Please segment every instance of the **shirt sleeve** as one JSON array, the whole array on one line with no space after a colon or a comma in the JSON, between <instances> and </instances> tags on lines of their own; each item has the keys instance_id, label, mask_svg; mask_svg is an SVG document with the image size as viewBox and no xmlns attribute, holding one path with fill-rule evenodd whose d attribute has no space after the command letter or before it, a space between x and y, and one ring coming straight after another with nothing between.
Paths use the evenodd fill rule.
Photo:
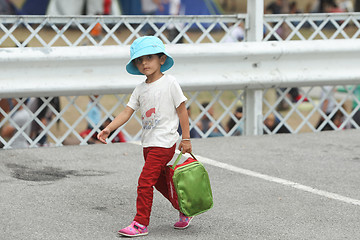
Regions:
<instances>
[{"instance_id":1,"label":"shirt sleeve","mask_svg":"<svg viewBox=\"0 0 360 240\"><path fill-rule=\"evenodd\" d=\"M127 105L128 106L134 110L135 111L137 111L139 108L140 107L139 100L138 87L136 87L130 97L129 101Z\"/></svg>"},{"instance_id":2,"label":"shirt sleeve","mask_svg":"<svg viewBox=\"0 0 360 240\"><path fill-rule=\"evenodd\" d=\"M187 100L187 99L184 95L182 90L178 82L174 80L170 88L171 94L173 101L174 106L177 108L178 108L181 103Z\"/></svg>"}]
</instances>

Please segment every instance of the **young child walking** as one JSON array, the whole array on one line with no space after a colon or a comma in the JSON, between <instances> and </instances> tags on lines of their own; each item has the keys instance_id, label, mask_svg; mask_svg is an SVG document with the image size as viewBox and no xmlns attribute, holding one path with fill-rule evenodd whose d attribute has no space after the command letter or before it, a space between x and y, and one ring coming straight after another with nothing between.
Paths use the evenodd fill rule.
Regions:
<instances>
[{"instance_id":1,"label":"young child walking","mask_svg":"<svg viewBox=\"0 0 360 240\"><path fill-rule=\"evenodd\" d=\"M135 88L125 109L104 129L98 134L98 138L101 142L106 143L106 139L112 131L118 128L127 122L136 110L140 110L142 118L142 131L141 140L145 162L138 181L136 206L137 212L133 221L128 227L121 229L117 234L130 237L140 236L148 234L148 228L153 199L153 186L166 198L169 199L169 195L166 182L165 169L168 163L172 158L174 154L179 135L177 131L180 119L180 123L182 130L182 138L178 148L183 153L191 153L192 149L190 140L189 125L187 110L185 104L186 98L174 77L163 73L174 65L174 59L165 51L164 43L158 38L153 36L145 36L137 39L133 42L130 48L130 60L126 66L127 72L134 75L145 75L147 79ZM178 229L183 229L188 227L192 218L186 216L180 212L180 220L173 226Z\"/></svg>"}]
</instances>

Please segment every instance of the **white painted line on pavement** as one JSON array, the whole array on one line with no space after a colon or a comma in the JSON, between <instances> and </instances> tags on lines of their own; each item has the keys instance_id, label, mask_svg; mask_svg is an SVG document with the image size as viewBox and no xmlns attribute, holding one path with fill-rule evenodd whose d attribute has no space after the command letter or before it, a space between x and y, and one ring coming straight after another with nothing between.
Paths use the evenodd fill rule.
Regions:
<instances>
[{"instance_id":1,"label":"white painted line on pavement","mask_svg":"<svg viewBox=\"0 0 360 240\"><path fill-rule=\"evenodd\" d=\"M343 202L355 205L360 206L360 200L354 199L347 197L334 193L321 190L294 182L279 178L263 174L249 170L241 168L228 164L220 162L204 157L196 155L196 157L200 162L235 172L245 175L254 177L268 181L277 183L297 189L321 196Z\"/></svg>"},{"instance_id":2,"label":"white painted line on pavement","mask_svg":"<svg viewBox=\"0 0 360 240\"><path fill-rule=\"evenodd\" d=\"M265 180L271 182L277 183L310 193L325 197L331 199L355 205L360 206L360 200L355 199L344 196L334 193L325 191L308 186L304 185L298 183L283 179L260 173L250 170L241 168L228 164L197 155L195 156L200 162L208 164L217 167L249 176L254 177ZM137 145L141 145L141 142L130 142ZM185 154L184 157L190 157L190 154ZM176 152L178 154L181 152L177 149Z\"/></svg>"}]
</instances>

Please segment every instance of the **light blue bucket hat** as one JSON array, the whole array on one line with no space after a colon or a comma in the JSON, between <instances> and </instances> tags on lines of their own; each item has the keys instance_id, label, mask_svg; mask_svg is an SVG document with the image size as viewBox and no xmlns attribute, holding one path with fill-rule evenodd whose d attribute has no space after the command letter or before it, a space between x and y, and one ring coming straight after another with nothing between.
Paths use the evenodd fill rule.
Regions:
<instances>
[{"instance_id":1,"label":"light blue bucket hat","mask_svg":"<svg viewBox=\"0 0 360 240\"><path fill-rule=\"evenodd\" d=\"M132 62L135 59L142 56L160 53L164 53L167 57L165 62L161 67L160 69L162 73L163 72L169 69L173 66L174 62L173 58L165 51L165 47L163 43L159 38L152 36L146 36L138 38L131 44L130 48L130 61L127 63L126 68L127 72L134 75L143 75L138 69Z\"/></svg>"}]
</instances>

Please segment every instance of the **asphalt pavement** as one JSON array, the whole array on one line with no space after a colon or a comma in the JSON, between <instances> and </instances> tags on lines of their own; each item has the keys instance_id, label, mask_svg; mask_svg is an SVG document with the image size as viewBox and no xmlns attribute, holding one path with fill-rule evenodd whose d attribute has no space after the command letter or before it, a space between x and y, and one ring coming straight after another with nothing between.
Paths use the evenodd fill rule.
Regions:
<instances>
[{"instance_id":1,"label":"asphalt pavement","mask_svg":"<svg viewBox=\"0 0 360 240\"><path fill-rule=\"evenodd\" d=\"M155 191L155 195L148 235L137 239L277 239L360 239L360 130L347 130L345 131L283 135L198 139L193 140L193 152L204 164L210 176L215 206L207 212L195 217L187 230L175 230L172 226L178 219L178 213L172 208L170 203ZM33 240L96 239L118 239L116 232L131 223L135 213L135 205L137 180L143 164L142 147L132 143L120 143L118 144L40 148L34 149L0 150L0 239L5 240L29 239Z\"/></svg>"}]
</instances>

